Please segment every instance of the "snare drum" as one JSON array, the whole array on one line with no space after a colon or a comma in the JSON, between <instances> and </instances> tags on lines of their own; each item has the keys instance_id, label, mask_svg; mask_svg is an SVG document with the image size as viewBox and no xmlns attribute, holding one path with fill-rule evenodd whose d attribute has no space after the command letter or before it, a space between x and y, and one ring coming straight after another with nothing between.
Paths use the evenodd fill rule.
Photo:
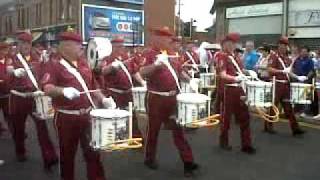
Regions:
<instances>
[{"instance_id":1,"label":"snare drum","mask_svg":"<svg viewBox=\"0 0 320 180\"><path fill-rule=\"evenodd\" d=\"M52 99L48 96L39 96L34 98L35 100L36 108L36 112L33 113L35 116L45 120L48 119L53 119L54 115L54 109L52 103Z\"/></svg>"},{"instance_id":2,"label":"snare drum","mask_svg":"<svg viewBox=\"0 0 320 180\"><path fill-rule=\"evenodd\" d=\"M92 121L92 133L91 131L92 136L91 145L94 149L101 150L106 150L111 149L111 146L118 141L126 140L129 139L129 126L128 128L130 112L129 114L129 112L125 110L111 109L95 109L90 112L90 114Z\"/></svg>"},{"instance_id":3,"label":"snare drum","mask_svg":"<svg viewBox=\"0 0 320 180\"><path fill-rule=\"evenodd\" d=\"M207 96L202 94L190 93L184 93L177 95L178 111L178 118L176 119L177 123L183 126L187 126L194 122L194 121L208 117L208 103L211 99Z\"/></svg>"},{"instance_id":4,"label":"snare drum","mask_svg":"<svg viewBox=\"0 0 320 180\"><path fill-rule=\"evenodd\" d=\"M312 102L313 91L312 84L296 83L290 83L290 102L294 104L311 104Z\"/></svg>"},{"instance_id":5,"label":"snare drum","mask_svg":"<svg viewBox=\"0 0 320 180\"><path fill-rule=\"evenodd\" d=\"M132 91L133 101L134 109L138 112L140 112L145 113L146 111L145 104L145 100L147 89L146 87L134 87L133 89L132 87Z\"/></svg>"},{"instance_id":6,"label":"snare drum","mask_svg":"<svg viewBox=\"0 0 320 180\"><path fill-rule=\"evenodd\" d=\"M265 107L271 107L272 105L272 93L273 95L272 88L272 84L271 82L255 81L247 81L246 84L247 102L248 106Z\"/></svg>"},{"instance_id":7,"label":"snare drum","mask_svg":"<svg viewBox=\"0 0 320 180\"><path fill-rule=\"evenodd\" d=\"M201 73L200 76L200 81L201 79L200 86L202 88L214 88L215 82L214 83L215 78L215 74L213 73Z\"/></svg>"},{"instance_id":8,"label":"snare drum","mask_svg":"<svg viewBox=\"0 0 320 180\"><path fill-rule=\"evenodd\" d=\"M183 81L180 83L181 87L181 93L196 93L191 87L189 82L185 82ZM197 82L199 88L200 84L200 80L201 79L197 78L192 79Z\"/></svg>"}]
</instances>

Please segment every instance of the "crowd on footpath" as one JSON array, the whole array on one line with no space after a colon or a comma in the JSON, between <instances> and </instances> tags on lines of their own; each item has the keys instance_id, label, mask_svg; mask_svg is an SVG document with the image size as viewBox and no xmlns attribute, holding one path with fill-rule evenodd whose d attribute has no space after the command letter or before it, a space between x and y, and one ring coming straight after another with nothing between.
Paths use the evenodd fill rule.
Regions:
<instances>
[{"instance_id":1,"label":"crowd on footpath","mask_svg":"<svg viewBox=\"0 0 320 180\"><path fill-rule=\"evenodd\" d=\"M229 60L233 59L239 66L242 72L258 78L264 81L271 81L272 76L276 76L278 80L286 81L288 74L293 74L292 81L311 84L314 80L320 83L320 49L313 50L302 44L290 44L288 37L281 37L276 45L264 44L256 48L254 40L244 41L244 47L240 46L241 36L237 33L231 33L227 35L218 43L186 41L176 36L166 27L151 29L150 44L144 47L124 47L125 40L121 37L116 37L111 40L113 50L110 56L104 58L94 67L89 67L86 51L82 38L79 33L69 30L60 34L58 42L34 42L32 35L28 32L17 33L15 42L0 42L0 103L4 118L0 123L0 136L12 136L17 161L24 162L28 160L28 153L25 141L27 137L25 122L29 114L35 125L42 156L44 171L49 172L60 163L61 178L65 180L74 180L74 159L79 143L82 149L87 166L87 177L91 180L105 180L105 176L99 153L91 148L87 133L91 129L89 112L95 106L112 109L117 108L125 109L132 100L132 95L130 90L132 86L146 87L148 91L146 102L149 122L145 137L138 127L138 121L135 112L133 118L133 138L143 138L145 149L144 165L153 170L158 169L157 156L157 147L159 131L163 122L172 132L174 141L184 165L184 176L191 177L200 167L193 158L193 152L184 135L184 131L172 118L177 106L176 96L178 92L176 82L165 65L168 61L168 57L173 57L171 64L178 75L179 80L190 82L195 74L190 74L190 69L205 73L209 69L216 74L217 78L214 106L214 111L221 115L220 134L220 148L229 151L233 149L229 143L230 115L235 114L241 130L241 152L249 154L255 154L256 150L251 141L249 108L240 100L243 95L242 90L235 85L241 82L243 78ZM298 105L293 108L282 99L289 93L288 85L278 84L280 91L276 91L276 101L282 104L286 116L289 120L293 136L305 134L295 119L296 114L303 118L320 120L317 87L314 91L314 99L311 105ZM50 138L46 122L34 115L34 98L45 95L52 97L56 112L53 122L57 131L59 142L59 152L56 151ZM264 129L267 133L275 133L273 123L265 123ZM88 94L83 91L101 89L103 91ZM289 68L284 68L279 64L278 59L283 59L285 64ZM80 77L74 76L69 69L76 69ZM127 68L128 72L121 71L123 63ZM5 164L4 160L0 160L0 166ZM165 103L169 107L162 107ZM83 81L86 87L79 79Z\"/></svg>"}]
</instances>

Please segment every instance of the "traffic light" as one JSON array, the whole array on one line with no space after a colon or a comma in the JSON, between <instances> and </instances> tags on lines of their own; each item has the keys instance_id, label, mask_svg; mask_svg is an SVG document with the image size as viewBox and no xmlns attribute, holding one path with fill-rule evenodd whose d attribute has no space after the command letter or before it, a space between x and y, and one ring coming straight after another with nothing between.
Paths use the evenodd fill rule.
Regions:
<instances>
[{"instance_id":1,"label":"traffic light","mask_svg":"<svg viewBox=\"0 0 320 180\"><path fill-rule=\"evenodd\" d=\"M183 36L185 37L189 37L190 39L191 35L191 22L186 22L184 23L183 32Z\"/></svg>"}]
</instances>

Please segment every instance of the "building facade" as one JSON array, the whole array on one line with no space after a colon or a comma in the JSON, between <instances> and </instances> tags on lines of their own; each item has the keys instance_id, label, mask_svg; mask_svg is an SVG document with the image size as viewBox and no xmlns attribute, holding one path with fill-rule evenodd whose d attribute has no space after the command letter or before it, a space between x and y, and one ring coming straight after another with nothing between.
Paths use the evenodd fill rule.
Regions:
<instances>
[{"instance_id":1,"label":"building facade","mask_svg":"<svg viewBox=\"0 0 320 180\"><path fill-rule=\"evenodd\" d=\"M171 0L162 0L161 2L157 0L111 0L48 0L7 0L11 2L4 4L0 4L0 37L5 38L9 36L14 36L15 33L21 30L29 29L33 34L35 41L41 41L54 42L58 33L71 26L83 34L85 29L84 24L89 23L83 20L83 5L87 5L96 7L109 8L116 11L117 14L122 13L122 9L129 11L128 14L132 12L142 12L142 22L137 25L139 30L131 30L134 31L139 31L146 40L150 29L156 27L167 26L173 30L174 28L174 10L175 2ZM100 21L104 20L108 22L107 18L95 18ZM135 18L128 15L128 18L134 19ZM138 35L132 38L141 38ZM122 24L124 28L128 24ZM117 24L117 28L122 26ZM119 15L120 18L124 17Z\"/></svg>"},{"instance_id":2,"label":"building facade","mask_svg":"<svg viewBox=\"0 0 320 180\"><path fill-rule=\"evenodd\" d=\"M243 42L246 40L254 40L259 45L263 43L276 43L278 38L283 35L288 36L290 40L293 44L306 45L310 46L313 49L320 47L320 1L308 0L215 0L211 13L216 13L215 29L216 27L215 39L218 41L230 32L238 32L241 34Z\"/></svg>"}]
</instances>

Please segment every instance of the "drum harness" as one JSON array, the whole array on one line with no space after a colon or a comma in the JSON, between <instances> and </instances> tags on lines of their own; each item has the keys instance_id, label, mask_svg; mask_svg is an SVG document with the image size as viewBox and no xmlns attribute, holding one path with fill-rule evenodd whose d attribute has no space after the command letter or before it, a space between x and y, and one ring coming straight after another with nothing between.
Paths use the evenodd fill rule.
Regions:
<instances>
[{"instance_id":1,"label":"drum harness","mask_svg":"<svg viewBox=\"0 0 320 180\"><path fill-rule=\"evenodd\" d=\"M213 115L211 117L210 112L210 104L209 102L208 111L208 117L202 119L196 120L195 120L191 123L190 123L192 127L211 127L216 125L220 122L218 118L221 116L219 114ZM181 92L181 88L179 82L178 77L175 71L171 65L169 61L164 61L164 63L168 69L174 79L179 90L179 92ZM162 51L161 53L169 57L166 51Z\"/></svg>"},{"instance_id":2,"label":"drum harness","mask_svg":"<svg viewBox=\"0 0 320 180\"><path fill-rule=\"evenodd\" d=\"M134 149L142 147L142 142L141 144L142 138L132 138L132 103L129 103L129 110L130 114L129 121L129 139L125 140L118 141L113 144L110 145L110 150L112 151L130 149ZM77 69L71 66L65 59L61 59L60 62L60 64L64 66L67 70L70 73L76 78L82 87L85 92L85 93L93 108L93 109L97 109L96 105L94 103L89 90L84 80L81 75L77 70ZM58 112L62 112L63 113L68 111L66 109L66 111L58 110ZM92 110L91 109L90 107L88 113Z\"/></svg>"},{"instance_id":3,"label":"drum harness","mask_svg":"<svg viewBox=\"0 0 320 180\"><path fill-rule=\"evenodd\" d=\"M273 110L275 114L276 115L270 115L267 113L262 109L258 107L255 107L259 116L264 120L268 122L273 122L271 123L278 122L279 120L279 114L280 114L278 109L275 104L274 106L275 87L275 78L274 76L273 89L273 105L271 106L271 110ZM238 64L232 56L228 56L234 66L238 72L239 75L245 76L241 70ZM244 88L245 84L244 81L241 85L241 87L244 91L246 94L245 86ZM258 78L254 80L260 81L262 80L258 79ZM247 78L246 79L247 81Z\"/></svg>"}]
</instances>

